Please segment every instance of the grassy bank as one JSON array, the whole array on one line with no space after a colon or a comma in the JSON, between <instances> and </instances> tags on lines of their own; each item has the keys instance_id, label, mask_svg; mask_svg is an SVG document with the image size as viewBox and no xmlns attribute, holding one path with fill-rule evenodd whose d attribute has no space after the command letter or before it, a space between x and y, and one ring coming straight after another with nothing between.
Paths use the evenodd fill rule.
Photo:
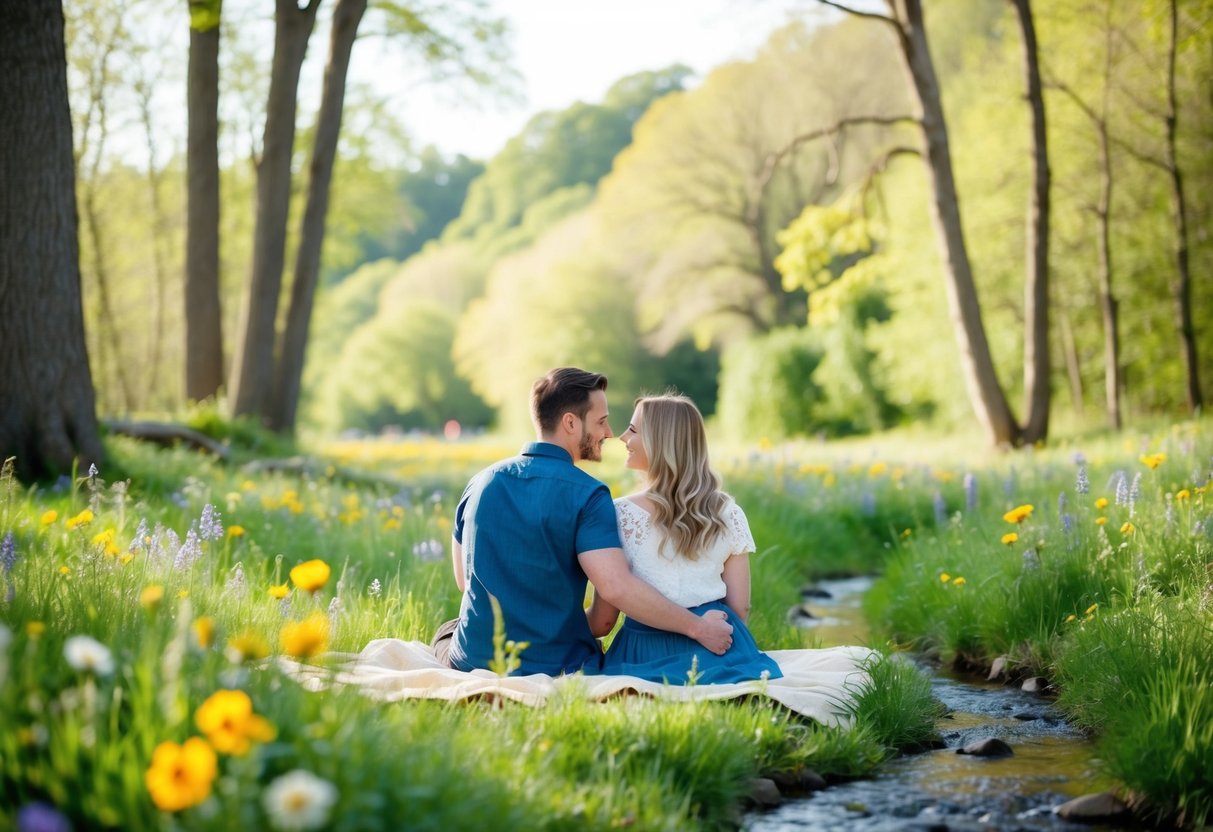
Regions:
<instances>
[{"instance_id":1,"label":"grassy bank","mask_svg":"<svg viewBox=\"0 0 1213 832\"><path fill-rule=\"evenodd\" d=\"M111 469L54 486L26 489L6 475L0 482L0 553L6 597L0 618L0 827L38 816L65 816L77 828L266 828L395 829L406 819L410 828L691 829L732 827L750 776L811 768L830 778L868 774L895 749L916 746L931 732L935 713L925 680L895 660L876 663L849 730L825 729L761 702L680 704L628 699L595 705L571 694L540 709L488 703L379 705L351 692L310 693L257 662L267 655L311 656L326 650L355 651L374 637L425 638L458 607L445 550L454 504L468 474L504 451L489 444L416 443L411 454L366 458L363 449L345 448L306 473L224 466L186 451L157 451L129 441L111 440ZM805 639L783 619L801 581L813 572L802 556L814 530L783 527L799 517L783 483L770 479L769 459L735 475L760 540L786 535L755 560L756 635L765 646L798 646ZM625 474L608 466L607 475L617 489L626 488Z\"/></svg>"},{"instance_id":2,"label":"grassy bank","mask_svg":"<svg viewBox=\"0 0 1213 832\"><path fill-rule=\"evenodd\" d=\"M1208 420L1130 437L1095 439L1061 450L1018 453L971 470L961 499L948 505L949 520L927 534L900 539L868 601L876 630L897 641L970 667L987 668L997 656L1007 656L1011 678L1042 674L1060 689L1059 703L1072 719L1097 733L1101 763L1143 815L1198 826L1213 820L1213 666L1207 658L1213 654L1213 434Z\"/></svg>"}]
</instances>

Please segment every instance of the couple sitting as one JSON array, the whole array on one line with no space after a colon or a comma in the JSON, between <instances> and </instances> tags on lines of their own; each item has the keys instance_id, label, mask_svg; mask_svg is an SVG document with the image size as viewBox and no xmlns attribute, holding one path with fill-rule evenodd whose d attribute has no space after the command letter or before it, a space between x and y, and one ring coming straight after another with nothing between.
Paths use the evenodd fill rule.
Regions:
<instances>
[{"instance_id":1,"label":"couple sitting","mask_svg":"<svg viewBox=\"0 0 1213 832\"><path fill-rule=\"evenodd\" d=\"M720 480L709 466L702 415L690 400L681 396L641 397L622 439L628 450L627 466L646 475L639 492L613 502L608 487L573 465L580 460L600 461L602 444L611 436L604 376L574 368L559 368L534 383L531 398L532 415L540 441L526 445L520 455L489 467L471 479L457 508L451 548L455 579L463 594L459 618L443 625L433 639L434 652L449 666L463 671L488 667L494 656L494 597L498 603L508 638L529 644L520 654L519 674L611 673L670 683L730 683L782 676L778 663L758 650L747 626L750 588L748 553L756 549L743 512L720 488ZM612 631L621 610L627 616L605 656L597 639ZM584 608L588 580L595 589L592 605Z\"/></svg>"}]
</instances>

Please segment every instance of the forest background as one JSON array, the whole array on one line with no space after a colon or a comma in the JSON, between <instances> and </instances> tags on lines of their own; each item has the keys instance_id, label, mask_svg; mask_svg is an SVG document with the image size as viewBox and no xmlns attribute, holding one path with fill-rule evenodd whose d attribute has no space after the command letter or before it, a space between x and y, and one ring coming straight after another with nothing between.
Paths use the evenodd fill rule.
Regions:
<instances>
[{"instance_id":1,"label":"forest background","mask_svg":"<svg viewBox=\"0 0 1213 832\"><path fill-rule=\"evenodd\" d=\"M620 79L601 100L537 115L491 159L478 160L417 146L379 92L366 85L347 85L297 417L280 427L301 432L440 430L448 422L524 435L530 382L551 366L573 363L608 374L612 407L623 414L639 391L677 387L692 396L723 434L752 439L866 433L910 423L964 431L974 424L931 220L925 163L902 149L916 144L912 126L896 121L915 109L890 28L805 2L805 17L775 32L756 54L696 78L686 66L661 67ZM1081 425L1192 411L1191 378L1213 378L1213 349L1205 346L1213 318L1209 224L1213 162L1213 2L1180 1L1172 42L1165 1L1065 0L1034 9L1051 171L1048 347L1053 419ZM184 61L148 22L166 11L156 0L108 0L65 6L87 345L100 415L169 418L193 406L196 424L228 409L223 386L199 406L186 390L187 328L196 308L186 302L186 153L158 129L154 109L179 95ZM1012 3L932 2L925 20L947 117L963 227L998 382L1010 393L1023 386L1032 124L1025 98L1023 41ZM257 35L270 20L229 1L220 20L219 266L224 378L238 361L246 310L270 69ZM316 89L300 89L278 326L286 322L318 114ZM452 51L457 76L486 95L509 94L512 80L488 20L484 35ZM1181 338L1176 250L1183 243L1192 280L1188 300L1197 362L1187 367ZM1173 200L1174 172L1182 174L1183 223Z\"/></svg>"}]
</instances>

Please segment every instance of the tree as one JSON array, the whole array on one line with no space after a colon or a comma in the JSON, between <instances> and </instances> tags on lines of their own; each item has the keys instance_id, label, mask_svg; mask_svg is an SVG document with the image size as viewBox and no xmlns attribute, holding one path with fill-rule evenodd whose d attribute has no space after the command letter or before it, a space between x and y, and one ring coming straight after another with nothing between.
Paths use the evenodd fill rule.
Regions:
<instances>
[{"instance_id":1,"label":"tree","mask_svg":"<svg viewBox=\"0 0 1213 832\"><path fill-rule=\"evenodd\" d=\"M217 395L223 382L224 363L220 290L220 254L219 123L218 118L220 22L222 0L190 0L190 37L187 90L188 126L187 151L187 220L185 272L185 392L187 399L198 401Z\"/></svg>"},{"instance_id":2,"label":"tree","mask_svg":"<svg viewBox=\"0 0 1213 832\"><path fill-rule=\"evenodd\" d=\"M71 117L68 105L63 11L58 0L16 0L5 7L5 25L0 28L0 182L0 295L6 318L0 338L0 457L16 456L19 475L26 479L70 470L73 464L101 463L103 455L95 413L94 394L84 338L79 262Z\"/></svg>"}]
</instances>

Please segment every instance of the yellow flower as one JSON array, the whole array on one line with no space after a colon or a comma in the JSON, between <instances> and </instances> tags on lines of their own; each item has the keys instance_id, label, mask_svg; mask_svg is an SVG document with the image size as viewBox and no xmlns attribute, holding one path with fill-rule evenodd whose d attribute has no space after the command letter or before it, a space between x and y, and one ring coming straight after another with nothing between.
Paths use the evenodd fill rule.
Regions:
<instances>
[{"instance_id":1,"label":"yellow flower","mask_svg":"<svg viewBox=\"0 0 1213 832\"><path fill-rule=\"evenodd\" d=\"M58 512L55 510L48 510L41 515L40 519L41 525L46 526L53 524L58 519Z\"/></svg>"},{"instance_id":2,"label":"yellow flower","mask_svg":"<svg viewBox=\"0 0 1213 832\"><path fill-rule=\"evenodd\" d=\"M1084 615L1090 615L1098 609L1099 605L1098 603L1094 603L1085 610Z\"/></svg>"},{"instance_id":3,"label":"yellow flower","mask_svg":"<svg viewBox=\"0 0 1213 832\"><path fill-rule=\"evenodd\" d=\"M196 640L199 646L203 649L209 648L213 640L215 626L213 618L206 616L200 616L192 622L192 629Z\"/></svg>"},{"instance_id":4,"label":"yellow flower","mask_svg":"<svg viewBox=\"0 0 1213 832\"><path fill-rule=\"evenodd\" d=\"M122 554L118 559L121 564L125 565L131 562L134 557L133 553L128 552Z\"/></svg>"},{"instance_id":5,"label":"yellow flower","mask_svg":"<svg viewBox=\"0 0 1213 832\"><path fill-rule=\"evenodd\" d=\"M868 470L868 475L871 477L878 477L884 473L888 467L886 462L878 462L871 465Z\"/></svg>"},{"instance_id":6,"label":"yellow flower","mask_svg":"<svg viewBox=\"0 0 1213 832\"><path fill-rule=\"evenodd\" d=\"M253 741L264 742L272 740L276 734L274 727L264 717L254 714L251 699L243 690L219 690L210 696L195 712L195 722L216 750L222 753L240 756L248 752Z\"/></svg>"},{"instance_id":7,"label":"yellow flower","mask_svg":"<svg viewBox=\"0 0 1213 832\"><path fill-rule=\"evenodd\" d=\"M904 539L909 538L912 534L912 529L906 527L901 534L901 537Z\"/></svg>"},{"instance_id":8,"label":"yellow flower","mask_svg":"<svg viewBox=\"0 0 1213 832\"><path fill-rule=\"evenodd\" d=\"M939 579L942 583L947 583L951 580L951 576L945 572L940 574Z\"/></svg>"},{"instance_id":9,"label":"yellow flower","mask_svg":"<svg viewBox=\"0 0 1213 832\"><path fill-rule=\"evenodd\" d=\"M246 534L246 530L241 525L230 525L227 530L227 537L241 537Z\"/></svg>"},{"instance_id":10,"label":"yellow flower","mask_svg":"<svg viewBox=\"0 0 1213 832\"><path fill-rule=\"evenodd\" d=\"M1070 614L1066 617L1065 622L1067 623L1075 621L1077 617L1075 614Z\"/></svg>"},{"instance_id":11,"label":"yellow flower","mask_svg":"<svg viewBox=\"0 0 1213 832\"><path fill-rule=\"evenodd\" d=\"M244 480L239 487L243 491L254 491L256 488L256 484L250 480Z\"/></svg>"},{"instance_id":12,"label":"yellow flower","mask_svg":"<svg viewBox=\"0 0 1213 832\"><path fill-rule=\"evenodd\" d=\"M959 576L954 579L952 583L956 586L963 586L966 582L965 577Z\"/></svg>"},{"instance_id":13,"label":"yellow flower","mask_svg":"<svg viewBox=\"0 0 1213 832\"><path fill-rule=\"evenodd\" d=\"M26 632L29 637L33 639L39 638L46 631L46 626L43 622L34 620L26 623Z\"/></svg>"},{"instance_id":14,"label":"yellow flower","mask_svg":"<svg viewBox=\"0 0 1213 832\"><path fill-rule=\"evenodd\" d=\"M1098 525L1102 526L1106 524L1107 520L1106 516L1101 516L1096 518L1094 522Z\"/></svg>"},{"instance_id":15,"label":"yellow flower","mask_svg":"<svg viewBox=\"0 0 1213 832\"><path fill-rule=\"evenodd\" d=\"M1025 504L1017 507L1009 511L1003 515L1004 521L1017 524L1021 523L1031 515L1034 509L1032 505Z\"/></svg>"},{"instance_id":16,"label":"yellow flower","mask_svg":"<svg viewBox=\"0 0 1213 832\"><path fill-rule=\"evenodd\" d=\"M209 797L218 772L216 752L201 738L191 737L182 745L169 741L163 742L154 750L152 761L145 774L145 783L155 805L163 811L175 812L197 805Z\"/></svg>"},{"instance_id":17,"label":"yellow flower","mask_svg":"<svg viewBox=\"0 0 1213 832\"><path fill-rule=\"evenodd\" d=\"M71 569L65 565L61 565L58 570L59 574L65 577L70 577L71 573Z\"/></svg>"},{"instance_id":18,"label":"yellow flower","mask_svg":"<svg viewBox=\"0 0 1213 832\"><path fill-rule=\"evenodd\" d=\"M95 545L100 545L104 546L108 544L112 544L115 538L116 531L111 527L95 535L91 539L91 543Z\"/></svg>"},{"instance_id":19,"label":"yellow flower","mask_svg":"<svg viewBox=\"0 0 1213 832\"><path fill-rule=\"evenodd\" d=\"M1140 456L1139 459L1141 462L1152 470L1156 469L1167 459L1167 455L1163 452L1153 454Z\"/></svg>"},{"instance_id":20,"label":"yellow flower","mask_svg":"<svg viewBox=\"0 0 1213 832\"><path fill-rule=\"evenodd\" d=\"M178 591L177 596L180 599L185 599L189 597L189 589L183 589Z\"/></svg>"},{"instance_id":21,"label":"yellow flower","mask_svg":"<svg viewBox=\"0 0 1213 832\"><path fill-rule=\"evenodd\" d=\"M271 597L279 600L285 597L289 591L289 587L286 583L281 585L273 585L269 588L268 592Z\"/></svg>"},{"instance_id":22,"label":"yellow flower","mask_svg":"<svg viewBox=\"0 0 1213 832\"><path fill-rule=\"evenodd\" d=\"M1010 545L1018 541L1019 538L1017 533L1013 532L1004 534L1001 538L1001 542L1006 545Z\"/></svg>"},{"instance_id":23,"label":"yellow flower","mask_svg":"<svg viewBox=\"0 0 1213 832\"><path fill-rule=\"evenodd\" d=\"M402 526L399 520L393 517L389 517L384 523L384 530L388 531L397 530Z\"/></svg>"},{"instance_id":24,"label":"yellow flower","mask_svg":"<svg viewBox=\"0 0 1213 832\"><path fill-rule=\"evenodd\" d=\"M1109 502L1106 497L1100 497L1095 501L1094 505L1098 510L1102 510L1108 506Z\"/></svg>"},{"instance_id":25,"label":"yellow flower","mask_svg":"<svg viewBox=\"0 0 1213 832\"><path fill-rule=\"evenodd\" d=\"M1131 522L1127 521L1120 527L1121 534L1128 535L1132 534L1135 530L1135 526Z\"/></svg>"},{"instance_id":26,"label":"yellow flower","mask_svg":"<svg viewBox=\"0 0 1213 832\"><path fill-rule=\"evenodd\" d=\"M93 512L87 508L65 521L67 528L72 529L91 522L94 518Z\"/></svg>"},{"instance_id":27,"label":"yellow flower","mask_svg":"<svg viewBox=\"0 0 1213 832\"><path fill-rule=\"evenodd\" d=\"M329 628L327 617L321 613L316 613L305 620L284 625L280 635L280 644L283 652L289 655L301 658L311 657L326 650L328 646Z\"/></svg>"},{"instance_id":28,"label":"yellow flower","mask_svg":"<svg viewBox=\"0 0 1213 832\"><path fill-rule=\"evenodd\" d=\"M1175 497L1176 501L1184 501L1190 499L1190 493L1188 489L1181 489L1176 493Z\"/></svg>"},{"instance_id":29,"label":"yellow flower","mask_svg":"<svg viewBox=\"0 0 1213 832\"><path fill-rule=\"evenodd\" d=\"M154 612L158 608L162 601L164 596L164 586L152 584L144 588L140 595L139 604L150 612Z\"/></svg>"},{"instance_id":30,"label":"yellow flower","mask_svg":"<svg viewBox=\"0 0 1213 832\"><path fill-rule=\"evenodd\" d=\"M323 587L330 577L331 570L328 564L318 559L313 559L297 565L290 570L290 580L303 591L314 592Z\"/></svg>"},{"instance_id":31,"label":"yellow flower","mask_svg":"<svg viewBox=\"0 0 1213 832\"><path fill-rule=\"evenodd\" d=\"M234 662L255 661L266 657L269 652L269 646L261 635L254 631L248 630L228 642L228 658Z\"/></svg>"}]
</instances>

